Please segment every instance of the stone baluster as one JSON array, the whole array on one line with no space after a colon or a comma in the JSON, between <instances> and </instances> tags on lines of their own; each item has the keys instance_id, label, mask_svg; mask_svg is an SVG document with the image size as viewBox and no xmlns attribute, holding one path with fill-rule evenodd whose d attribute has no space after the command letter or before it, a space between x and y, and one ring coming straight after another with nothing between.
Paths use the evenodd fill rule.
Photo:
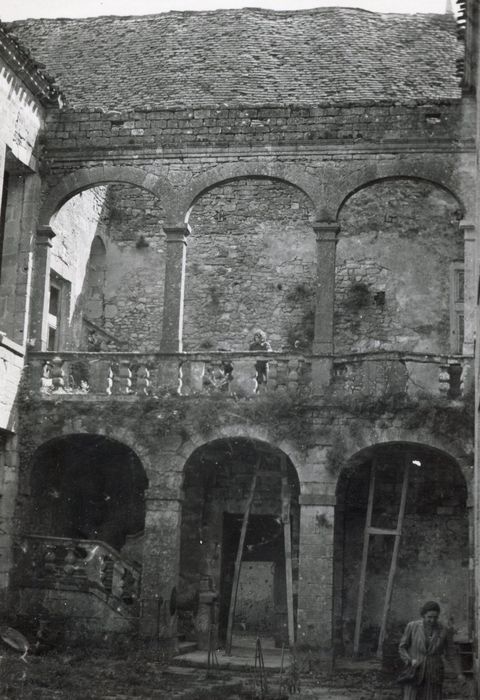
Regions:
<instances>
[{"instance_id":1,"label":"stone baluster","mask_svg":"<svg viewBox=\"0 0 480 700\"><path fill-rule=\"evenodd\" d=\"M166 235L166 251L165 274L164 301L161 346L161 351L165 353L176 353L182 351L183 317L186 254L187 237L190 232L188 225L184 224L177 225L164 225L163 229Z\"/></svg>"},{"instance_id":2,"label":"stone baluster","mask_svg":"<svg viewBox=\"0 0 480 700\"><path fill-rule=\"evenodd\" d=\"M113 564L113 569L112 582L111 593L117 598L122 598L123 591L123 587L124 565L120 560L116 560Z\"/></svg>"},{"instance_id":3,"label":"stone baluster","mask_svg":"<svg viewBox=\"0 0 480 700\"><path fill-rule=\"evenodd\" d=\"M132 393L132 372L130 368L130 361L124 359L120 361L119 374L119 393L127 395Z\"/></svg>"},{"instance_id":4,"label":"stone baluster","mask_svg":"<svg viewBox=\"0 0 480 700\"><path fill-rule=\"evenodd\" d=\"M54 575L57 570L56 561L56 557L55 552L53 547L48 547L44 555L43 568L47 575Z\"/></svg>"},{"instance_id":5,"label":"stone baluster","mask_svg":"<svg viewBox=\"0 0 480 700\"><path fill-rule=\"evenodd\" d=\"M468 361L464 361L462 367L460 379L460 387L461 395L463 396L472 388L473 384L473 370L472 363Z\"/></svg>"},{"instance_id":6,"label":"stone baluster","mask_svg":"<svg viewBox=\"0 0 480 700\"><path fill-rule=\"evenodd\" d=\"M150 373L148 367L144 365L139 365L136 375L136 394L144 396L151 394L150 383Z\"/></svg>"},{"instance_id":7,"label":"stone baluster","mask_svg":"<svg viewBox=\"0 0 480 700\"><path fill-rule=\"evenodd\" d=\"M108 363L108 368L105 386L105 393L108 395L112 395L114 392L114 372L113 367L111 362Z\"/></svg>"},{"instance_id":8,"label":"stone baluster","mask_svg":"<svg viewBox=\"0 0 480 700\"><path fill-rule=\"evenodd\" d=\"M52 367L50 362L46 361L41 367L41 377L38 383L40 387L40 393L47 393L52 389L51 371ZM33 371L32 382L33 386L37 386L37 382L35 380L36 373L34 367Z\"/></svg>"},{"instance_id":9,"label":"stone baluster","mask_svg":"<svg viewBox=\"0 0 480 700\"><path fill-rule=\"evenodd\" d=\"M52 229L48 226L40 226L37 231L34 258L30 319L31 317L30 336L36 350L46 350L48 341L48 312L50 281L50 261L52 244L52 240L55 235Z\"/></svg>"},{"instance_id":10,"label":"stone baluster","mask_svg":"<svg viewBox=\"0 0 480 700\"><path fill-rule=\"evenodd\" d=\"M441 396L447 397L450 391L450 373L448 365L441 365L439 371L439 392Z\"/></svg>"},{"instance_id":11,"label":"stone baluster","mask_svg":"<svg viewBox=\"0 0 480 700\"><path fill-rule=\"evenodd\" d=\"M66 574L70 576L74 575L77 567L76 566L77 559L73 550L73 547L68 547L65 557L63 565L63 570Z\"/></svg>"},{"instance_id":12,"label":"stone baluster","mask_svg":"<svg viewBox=\"0 0 480 700\"><path fill-rule=\"evenodd\" d=\"M312 225L316 235L317 251L316 295L313 352L330 354L333 352L334 312L335 270L336 244L339 225L336 221L317 221Z\"/></svg>"},{"instance_id":13,"label":"stone baluster","mask_svg":"<svg viewBox=\"0 0 480 700\"><path fill-rule=\"evenodd\" d=\"M114 566L112 558L109 554L105 554L101 557L100 578L102 586L107 593L111 593L113 585L113 572Z\"/></svg>"},{"instance_id":14,"label":"stone baluster","mask_svg":"<svg viewBox=\"0 0 480 700\"><path fill-rule=\"evenodd\" d=\"M299 383L299 367L300 363L298 358L291 358L288 363L288 388L292 391L298 389Z\"/></svg>"},{"instance_id":15,"label":"stone baluster","mask_svg":"<svg viewBox=\"0 0 480 700\"><path fill-rule=\"evenodd\" d=\"M64 363L63 359L59 356L55 356L52 361L51 377L52 383L52 391L54 392L63 393L65 390L65 376L63 367Z\"/></svg>"}]
</instances>

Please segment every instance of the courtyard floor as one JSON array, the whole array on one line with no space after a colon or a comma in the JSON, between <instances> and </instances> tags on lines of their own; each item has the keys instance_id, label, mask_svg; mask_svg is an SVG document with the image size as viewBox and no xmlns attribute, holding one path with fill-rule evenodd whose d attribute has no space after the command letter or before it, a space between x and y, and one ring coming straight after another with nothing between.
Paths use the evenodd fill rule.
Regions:
<instances>
[{"instance_id":1,"label":"courtyard floor","mask_svg":"<svg viewBox=\"0 0 480 700\"><path fill-rule=\"evenodd\" d=\"M29 657L26 664L16 654L3 650L0 659L0 699L5 700L200 700L244 700L261 697L259 677L251 670L231 668L209 672L203 668L183 666L161 658L151 652L147 654L135 651L115 658L103 653L85 651ZM338 669L334 674L318 673L314 668L304 665L296 679L296 692L287 693L284 686L288 678L288 671L280 678L279 668L267 670L268 700L276 700L281 697L301 700L400 700L401 692L394 684L391 676L379 670ZM461 694L452 686L446 696L450 700L471 697L466 693ZM280 696L281 679L284 690Z\"/></svg>"}]
</instances>

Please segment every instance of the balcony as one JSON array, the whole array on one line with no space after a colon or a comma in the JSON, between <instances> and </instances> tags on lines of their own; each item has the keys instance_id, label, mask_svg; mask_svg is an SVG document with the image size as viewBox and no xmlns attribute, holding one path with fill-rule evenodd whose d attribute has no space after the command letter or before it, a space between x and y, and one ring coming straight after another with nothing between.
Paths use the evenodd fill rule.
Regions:
<instances>
[{"instance_id":1,"label":"balcony","mask_svg":"<svg viewBox=\"0 0 480 700\"><path fill-rule=\"evenodd\" d=\"M221 393L238 397L253 397L265 391L272 392L279 389L302 390L314 396L321 395L329 384L337 394L378 396L388 393L404 393L411 395L425 393L459 400L473 383L473 358L456 355L442 355L380 351L376 352L329 356L309 356L298 353L213 352L168 354L151 353L99 352L32 352L28 353L26 386L29 397L64 399L107 400L132 400L149 397L155 398L174 394L184 396ZM268 364L268 382L262 382L262 376Z\"/></svg>"}]
</instances>

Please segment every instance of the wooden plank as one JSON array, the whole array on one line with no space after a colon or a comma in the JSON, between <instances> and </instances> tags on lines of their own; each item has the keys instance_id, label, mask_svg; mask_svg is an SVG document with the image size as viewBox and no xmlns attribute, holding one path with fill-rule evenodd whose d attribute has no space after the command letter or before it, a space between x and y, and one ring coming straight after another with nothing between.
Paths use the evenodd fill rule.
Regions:
<instances>
[{"instance_id":1,"label":"wooden plank","mask_svg":"<svg viewBox=\"0 0 480 700\"><path fill-rule=\"evenodd\" d=\"M359 649L361 628L365 591L366 575L367 571L368 555L371 521L372 516L375 485L376 461L372 460L370 472L370 480L368 501L366 519L361 567L358 598L357 601L357 606L353 649L355 654L359 654Z\"/></svg>"},{"instance_id":2,"label":"wooden plank","mask_svg":"<svg viewBox=\"0 0 480 700\"><path fill-rule=\"evenodd\" d=\"M369 527L369 534L372 535L392 536L396 536L398 533L398 529L386 529L373 527Z\"/></svg>"},{"instance_id":3,"label":"wooden plank","mask_svg":"<svg viewBox=\"0 0 480 700\"><path fill-rule=\"evenodd\" d=\"M233 624L238 591L242 559L247 529L251 508L253 502L261 457L258 455L254 471L249 494L247 501L242 523L241 533L236 556L233 582L229 608L228 622L227 627L225 655L231 655L233 631Z\"/></svg>"},{"instance_id":4,"label":"wooden plank","mask_svg":"<svg viewBox=\"0 0 480 700\"><path fill-rule=\"evenodd\" d=\"M391 563L388 577L386 593L377 649L377 658L382 658L383 654L383 645L385 637L387 621L392 597L394 580L396 572L401 536L402 532L408 491L411 456L407 453L405 456L404 473L398 519L397 522L397 533L395 537Z\"/></svg>"},{"instance_id":5,"label":"wooden plank","mask_svg":"<svg viewBox=\"0 0 480 700\"><path fill-rule=\"evenodd\" d=\"M286 459L282 454L282 517L284 537L285 566L286 582L287 612L287 622L289 646L293 648L295 641L294 614L293 587L292 564L291 522L290 514L291 500L291 494L286 471Z\"/></svg>"}]
</instances>

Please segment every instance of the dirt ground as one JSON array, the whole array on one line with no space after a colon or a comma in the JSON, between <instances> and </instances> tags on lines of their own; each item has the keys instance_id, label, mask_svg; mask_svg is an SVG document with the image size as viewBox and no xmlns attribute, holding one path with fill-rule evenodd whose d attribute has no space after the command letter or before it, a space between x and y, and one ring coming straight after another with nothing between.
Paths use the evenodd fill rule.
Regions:
<instances>
[{"instance_id":1,"label":"dirt ground","mask_svg":"<svg viewBox=\"0 0 480 700\"><path fill-rule=\"evenodd\" d=\"M223 671L207 674L206 670L175 666L157 653L136 651L114 658L105 652L76 651L27 657L26 664L17 654L2 649L0 660L0 699L5 700L156 700L244 700L261 697L261 677L252 671L235 672ZM281 679L279 672L266 675L268 697L272 700L280 697L301 700L401 700L401 690L395 686L393 676L379 670L358 672L342 670L332 674L318 673L311 663L309 669L299 669L298 674L285 673ZM451 699L470 697L453 684L447 688L447 697Z\"/></svg>"}]
</instances>

